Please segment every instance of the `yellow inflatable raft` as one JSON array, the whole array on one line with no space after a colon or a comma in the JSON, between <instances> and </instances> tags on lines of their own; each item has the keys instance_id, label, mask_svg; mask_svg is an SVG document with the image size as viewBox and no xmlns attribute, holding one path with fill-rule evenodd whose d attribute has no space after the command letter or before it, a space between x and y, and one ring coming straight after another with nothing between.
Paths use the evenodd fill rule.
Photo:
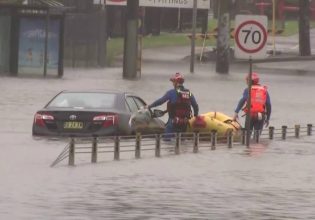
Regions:
<instances>
[{"instance_id":1,"label":"yellow inflatable raft","mask_svg":"<svg viewBox=\"0 0 315 220\"><path fill-rule=\"evenodd\" d=\"M217 132L217 137L220 138L225 138L229 132L230 131L234 132L233 133L234 138L238 139L240 137L241 133L241 126L237 121L233 121L231 117L219 112L206 112L208 113L200 114L199 116L191 118L189 122L189 126L187 132L191 132L208 133L214 130Z\"/></svg>"}]
</instances>

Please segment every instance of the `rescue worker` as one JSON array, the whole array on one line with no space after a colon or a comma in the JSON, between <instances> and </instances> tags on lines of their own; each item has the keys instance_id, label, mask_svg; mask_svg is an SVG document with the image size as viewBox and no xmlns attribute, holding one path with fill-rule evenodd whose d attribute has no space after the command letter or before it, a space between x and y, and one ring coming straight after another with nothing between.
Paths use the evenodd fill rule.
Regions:
<instances>
[{"instance_id":1,"label":"rescue worker","mask_svg":"<svg viewBox=\"0 0 315 220\"><path fill-rule=\"evenodd\" d=\"M251 81L252 79L251 96L250 119L250 130L257 130L262 131L264 125L269 126L269 122L271 113L271 102L269 94L266 86L259 85L259 76L256 72L252 72L252 76ZM248 88L246 88L243 93L243 97L239 101L234 114L233 120L237 120L239 111L242 109L246 115L247 107L246 103L248 98L249 93L248 92ZM246 77L247 86L249 82L249 73Z\"/></svg>"},{"instance_id":2,"label":"rescue worker","mask_svg":"<svg viewBox=\"0 0 315 220\"><path fill-rule=\"evenodd\" d=\"M169 118L166 124L165 133L169 133L186 132L189 120L192 116L192 112L191 107L193 108L193 115L198 117L199 108L195 98L191 92L183 86L184 81L184 77L180 73L176 73L170 80L173 84L174 88L166 92L166 94L149 105L147 107L150 109L154 107L159 106L167 102L167 110Z\"/></svg>"}]
</instances>

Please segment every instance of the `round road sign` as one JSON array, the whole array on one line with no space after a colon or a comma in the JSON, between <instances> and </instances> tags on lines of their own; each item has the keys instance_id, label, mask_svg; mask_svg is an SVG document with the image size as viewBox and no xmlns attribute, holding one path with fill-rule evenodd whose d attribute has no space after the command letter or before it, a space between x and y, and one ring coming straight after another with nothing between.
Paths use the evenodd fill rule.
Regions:
<instances>
[{"instance_id":1,"label":"round road sign","mask_svg":"<svg viewBox=\"0 0 315 220\"><path fill-rule=\"evenodd\" d=\"M240 24L237 28L235 32L235 38L236 46L245 53L252 54L256 53L263 49L266 43L267 39L267 31L265 27L262 24L255 20L247 20Z\"/></svg>"}]
</instances>

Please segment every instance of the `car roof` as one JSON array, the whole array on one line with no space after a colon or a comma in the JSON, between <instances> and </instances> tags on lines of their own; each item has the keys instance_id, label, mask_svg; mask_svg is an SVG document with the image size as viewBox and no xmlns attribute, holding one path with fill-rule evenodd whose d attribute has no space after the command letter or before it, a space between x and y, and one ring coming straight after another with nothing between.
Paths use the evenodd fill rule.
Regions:
<instances>
[{"instance_id":1,"label":"car roof","mask_svg":"<svg viewBox=\"0 0 315 220\"><path fill-rule=\"evenodd\" d=\"M107 93L112 94L129 95L135 95L134 93L130 92L124 92L116 90L97 89L92 89L94 90L64 90L59 93Z\"/></svg>"}]
</instances>

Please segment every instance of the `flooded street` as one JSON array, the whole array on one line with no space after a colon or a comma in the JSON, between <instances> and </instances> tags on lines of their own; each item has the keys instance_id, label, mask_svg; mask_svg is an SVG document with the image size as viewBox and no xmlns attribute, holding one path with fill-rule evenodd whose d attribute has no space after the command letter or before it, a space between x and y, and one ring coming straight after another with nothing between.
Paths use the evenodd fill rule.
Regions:
<instances>
[{"instance_id":1,"label":"flooded street","mask_svg":"<svg viewBox=\"0 0 315 220\"><path fill-rule=\"evenodd\" d=\"M231 69L229 75L216 75L213 64L197 64L195 74L190 74L188 61L175 64L170 62L144 64L141 80L134 81L122 80L122 68L113 68L94 70L78 70L66 69L63 79L32 77L0 77L0 87L2 91L0 98L1 115L0 140L0 175L1 179L0 196L0 219L20 220L47 219L78 220L93 219L286 219L315 219L315 136L270 141L268 144L253 144L249 150L244 146L237 145L230 149L225 146L215 150L203 149L198 154L187 153L176 156L169 156L95 163L79 163L74 167L68 167L66 161L51 169L50 165L64 148L67 143L59 140L33 139L31 133L32 120L35 112L46 104L48 100L61 90L74 89L115 89L123 91L131 91L141 96L149 103L163 95L166 90L172 88L168 78L175 72L180 71L186 76L185 86L193 92L199 104L200 112L217 111L232 115L246 85L244 79L248 67ZM315 103L312 97L315 92L315 71L302 72L274 72L265 70L260 72L261 83L268 86L273 108L270 125L280 129L283 124L293 129L295 124L304 125L315 122Z\"/></svg>"}]
</instances>

